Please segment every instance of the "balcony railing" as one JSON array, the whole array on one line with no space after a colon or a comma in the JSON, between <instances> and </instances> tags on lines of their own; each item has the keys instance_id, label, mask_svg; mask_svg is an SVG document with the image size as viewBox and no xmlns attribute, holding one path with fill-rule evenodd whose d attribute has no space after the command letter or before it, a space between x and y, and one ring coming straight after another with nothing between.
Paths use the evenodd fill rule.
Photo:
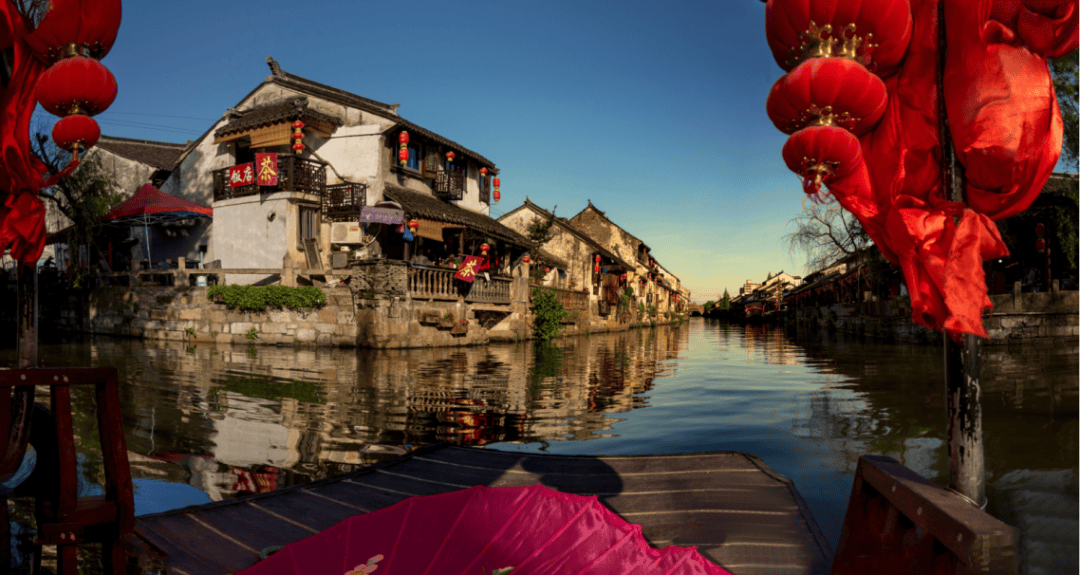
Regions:
<instances>
[{"instance_id":1,"label":"balcony railing","mask_svg":"<svg viewBox=\"0 0 1080 575\"><path fill-rule=\"evenodd\" d=\"M214 190L214 197L215 201L260 194L264 194L282 191L290 191L308 193L322 197L326 191L325 178L325 164L299 158L292 155L278 154L278 184L274 186L265 186L251 185L236 187L230 187L229 168L224 168L213 172Z\"/></svg>"},{"instance_id":2,"label":"balcony railing","mask_svg":"<svg viewBox=\"0 0 1080 575\"><path fill-rule=\"evenodd\" d=\"M554 287L548 287L546 286L541 289L554 291L558 300L563 306L566 311L580 310L588 310L589 304L589 295L587 291L577 291Z\"/></svg>"},{"instance_id":3,"label":"balcony railing","mask_svg":"<svg viewBox=\"0 0 1080 575\"><path fill-rule=\"evenodd\" d=\"M408 285L410 296L414 298L422 298L456 300L460 294L458 282L454 280L455 270L422 266L411 266L408 272ZM492 303L509 304L511 300L510 279L495 276L491 276L490 282L481 277L474 280L465 296L465 301L480 303Z\"/></svg>"},{"instance_id":4,"label":"balcony railing","mask_svg":"<svg viewBox=\"0 0 1080 575\"><path fill-rule=\"evenodd\" d=\"M462 200L464 191L464 174L460 172L447 172L443 171L438 173L434 181L434 191L435 195L443 199L456 200Z\"/></svg>"},{"instance_id":5,"label":"balcony railing","mask_svg":"<svg viewBox=\"0 0 1080 575\"><path fill-rule=\"evenodd\" d=\"M325 221L335 222L358 221L362 208L366 203L367 185L351 183L326 186L326 190L322 197L322 214Z\"/></svg>"}]
</instances>

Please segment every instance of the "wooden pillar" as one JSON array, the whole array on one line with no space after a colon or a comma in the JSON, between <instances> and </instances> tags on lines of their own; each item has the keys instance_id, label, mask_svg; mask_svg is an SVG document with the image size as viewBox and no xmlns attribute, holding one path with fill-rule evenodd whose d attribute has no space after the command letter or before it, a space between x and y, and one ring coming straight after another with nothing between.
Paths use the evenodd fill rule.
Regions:
<instances>
[{"instance_id":1,"label":"wooden pillar","mask_svg":"<svg viewBox=\"0 0 1080 575\"><path fill-rule=\"evenodd\" d=\"M944 337L947 425L950 476L949 487L963 494L980 506L985 506L985 468L981 413L980 362L981 340L975 335L965 334L956 342L947 332ZM965 179L962 166L957 160L950 133L944 96L943 71L946 60L946 41L944 0L938 0L938 34L939 46L937 76L939 115L939 134L942 151L942 168L945 192L950 201L964 202Z\"/></svg>"}]
</instances>

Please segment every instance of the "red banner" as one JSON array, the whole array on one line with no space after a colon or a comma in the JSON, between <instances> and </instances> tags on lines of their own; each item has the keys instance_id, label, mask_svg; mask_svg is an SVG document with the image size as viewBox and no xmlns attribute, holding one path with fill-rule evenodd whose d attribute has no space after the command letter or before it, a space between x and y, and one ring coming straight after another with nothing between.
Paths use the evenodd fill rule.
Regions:
<instances>
[{"instance_id":1,"label":"red banner","mask_svg":"<svg viewBox=\"0 0 1080 575\"><path fill-rule=\"evenodd\" d=\"M230 187L239 187L253 184L255 182L253 162L247 163L235 166L229 168L229 175Z\"/></svg>"},{"instance_id":2,"label":"red banner","mask_svg":"<svg viewBox=\"0 0 1080 575\"><path fill-rule=\"evenodd\" d=\"M257 184L260 186L276 186L278 183L278 174L277 153L255 153L256 158L255 163L257 170Z\"/></svg>"},{"instance_id":3,"label":"red banner","mask_svg":"<svg viewBox=\"0 0 1080 575\"><path fill-rule=\"evenodd\" d=\"M458 266L458 270L454 277L470 283L474 280L482 262L482 258L477 256L466 255L463 262Z\"/></svg>"}]
</instances>

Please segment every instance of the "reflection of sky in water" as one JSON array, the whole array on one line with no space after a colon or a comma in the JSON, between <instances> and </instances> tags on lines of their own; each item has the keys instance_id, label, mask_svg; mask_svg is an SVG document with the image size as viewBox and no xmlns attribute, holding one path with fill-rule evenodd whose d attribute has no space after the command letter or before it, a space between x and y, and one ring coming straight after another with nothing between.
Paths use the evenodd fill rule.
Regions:
<instances>
[{"instance_id":1,"label":"reflection of sky in water","mask_svg":"<svg viewBox=\"0 0 1080 575\"><path fill-rule=\"evenodd\" d=\"M419 350L308 350L260 348L254 356L231 346L199 346L192 355L174 344L98 338L92 344L42 345L43 364L115 365L121 370L125 420L139 514L283 487L349 471L399 455L403 447L441 441L500 449L569 454L640 454L733 450L753 453L778 472L792 478L828 538L836 546L858 456L871 452L891 456L934 482L944 485L948 476L940 348L879 344L838 339L794 340L772 327L743 327L696 320L679 327L661 327L558 341L559 350L538 354L531 345ZM1038 529L1040 505L1077 506L1077 350L1016 353L984 348L984 422L991 512Z\"/></svg>"}]
</instances>

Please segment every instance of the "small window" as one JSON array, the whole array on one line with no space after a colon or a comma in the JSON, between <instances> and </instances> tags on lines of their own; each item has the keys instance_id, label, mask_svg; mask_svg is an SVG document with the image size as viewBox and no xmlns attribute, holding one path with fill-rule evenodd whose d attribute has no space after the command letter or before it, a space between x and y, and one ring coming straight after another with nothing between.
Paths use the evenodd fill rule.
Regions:
<instances>
[{"instance_id":1,"label":"small window","mask_svg":"<svg viewBox=\"0 0 1080 575\"><path fill-rule=\"evenodd\" d=\"M300 207L300 224L299 228L300 234L301 245L306 238L319 238L319 210L315 208L304 207Z\"/></svg>"},{"instance_id":2,"label":"small window","mask_svg":"<svg viewBox=\"0 0 1080 575\"><path fill-rule=\"evenodd\" d=\"M409 157L405 167L410 169L419 171L420 167L420 149L418 145L412 144L408 146Z\"/></svg>"},{"instance_id":3,"label":"small window","mask_svg":"<svg viewBox=\"0 0 1080 575\"><path fill-rule=\"evenodd\" d=\"M479 201L486 203L490 203L491 177L490 175L479 175Z\"/></svg>"}]
</instances>

